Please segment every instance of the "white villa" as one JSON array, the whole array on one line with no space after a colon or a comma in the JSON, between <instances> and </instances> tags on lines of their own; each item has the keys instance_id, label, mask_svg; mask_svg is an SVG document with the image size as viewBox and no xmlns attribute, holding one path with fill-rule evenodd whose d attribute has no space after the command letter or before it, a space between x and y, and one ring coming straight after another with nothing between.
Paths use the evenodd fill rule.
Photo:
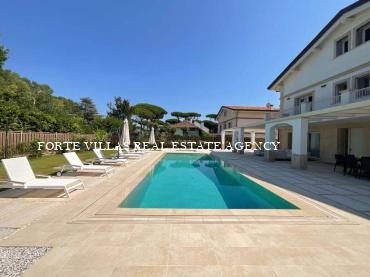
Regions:
<instances>
[{"instance_id":1,"label":"white villa","mask_svg":"<svg viewBox=\"0 0 370 277\"><path fill-rule=\"evenodd\" d=\"M370 156L370 87L369 83L370 75L370 1L358 1L340 11L283 71L267 88L280 93L280 113L266 120L265 125L266 139L273 140L278 129L279 140L283 149L292 149L292 167L306 168L308 157L313 157L325 162L334 162L334 154L352 154L357 157ZM274 160L273 152L267 151L264 156L269 160Z\"/></svg>"},{"instance_id":2,"label":"white villa","mask_svg":"<svg viewBox=\"0 0 370 277\"><path fill-rule=\"evenodd\" d=\"M271 115L280 111L276 109L273 109L272 105L268 104L264 107L248 106L222 106L219 111L216 119L218 122L218 131L221 136L221 140L224 147L225 141L225 134L232 134L232 142L233 144L238 141L243 142L245 137L249 141L253 143L259 141L264 140L265 137L264 133L265 133L263 126L259 127L254 127L248 128L247 126L255 124L261 124L265 121L266 117L271 117L274 115Z\"/></svg>"}]
</instances>

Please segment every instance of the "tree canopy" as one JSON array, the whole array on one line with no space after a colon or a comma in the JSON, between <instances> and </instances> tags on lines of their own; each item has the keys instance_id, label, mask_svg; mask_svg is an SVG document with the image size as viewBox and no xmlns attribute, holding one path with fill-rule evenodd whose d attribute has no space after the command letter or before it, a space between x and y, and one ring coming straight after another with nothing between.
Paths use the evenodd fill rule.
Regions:
<instances>
[{"instance_id":1,"label":"tree canopy","mask_svg":"<svg viewBox=\"0 0 370 277\"><path fill-rule=\"evenodd\" d=\"M215 120L217 118L217 114L207 114L206 116L207 118Z\"/></svg>"},{"instance_id":2,"label":"tree canopy","mask_svg":"<svg viewBox=\"0 0 370 277\"><path fill-rule=\"evenodd\" d=\"M175 117L180 121L180 119L182 119L188 121L198 119L202 115L196 112L181 112L175 111L170 114Z\"/></svg>"},{"instance_id":3,"label":"tree canopy","mask_svg":"<svg viewBox=\"0 0 370 277\"><path fill-rule=\"evenodd\" d=\"M164 108L152 104L146 103L140 103L134 106L134 114L138 116L141 116L149 120L160 119L162 119L167 113L167 111L163 109Z\"/></svg>"},{"instance_id":4,"label":"tree canopy","mask_svg":"<svg viewBox=\"0 0 370 277\"><path fill-rule=\"evenodd\" d=\"M8 48L7 50L4 46L0 45L0 70L7 59L8 52Z\"/></svg>"},{"instance_id":5,"label":"tree canopy","mask_svg":"<svg viewBox=\"0 0 370 277\"><path fill-rule=\"evenodd\" d=\"M129 121L134 113L135 108L130 104L129 100L125 99L123 99L120 97L115 97L114 99L114 103L109 103L108 106L108 115L111 116L122 119L129 119Z\"/></svg>"},{"instance_id":6,"label":"tree canopy","mask_svg":"<svg viewBox=\"0 0 370 277\"><path fill-rule=\"evenodd\" d=\"M87 122L92 122L97 114L98 114L95 103L93 101L90 97L83 97L81 98L80 99L80 109L84 118Z\"/></svg>"},{"instance_id":7,"label":"tree canopy","mask_svg":"<svg viewBox=\"0 0 370 277\"><path fill-rule=\"evenodd\" d=\"M150 122L152 126L157 121L161 120L167 112L167 111L163 109L164 108L152 104L146 103L139 103L134 106L134 110L133 112L136 118L136 121L140 126L142 130L145 125L149 128Z\"/></svg>"},{"instance_id":8,"label":"tree canopy","mask_svg":"<svg viewBox=\"0 0 370 277\"><path fill-rule=\"evenodd\" d=\"M218 129L218 124L216 122L208 120L204 120L203 122L204 126L208 128L210 131L210 133L217 133Z\"/></svg>"},{"instance_id":9,"label":"tree canopy","mask_svg":"<svg viewBox=\"0 0 370 277\"><path fill-rule=\"evenodd\" d=\"M181 122L176 118L170 118L165 121L170 124L175 124Z\"/></svg>"},{"instance_id":10,"label":"tree canopy","mask_svg":"<svg viewBox=\"0 0 370 277\"><path fill-rule=\"evenodd\" d=\"M54 96L52 88L45 84L40 84L36 82L20 76L16 73L2 68L3 65L7 58L8 51L4 47L0 45L0 90L1 122L0 129L8 128L12 130L34 131L57 132L91 132L93 128L91 123L96 115L96 108L92 101L86 102L87 98L80 104L64 97Z\"/></svg>"},{"instance_id":11,"label":"tree canopy","mask_svg":"<svg viewBox=\"0 0 370 277\"><path fill-rule=\"evenodd\" d=\"M55 96L52 88L46 84L40 84L35 81L20 76L16 73L4 68L4 64L7 60L9 51L4 46L0 45L0 130L7 130L39 131L48 132L66 132L85 133L100 132L115 132L121 128L123 119L128 119L130 122L130 128L136 128L138 124L141 130L145 133L144 126L148 130L152 125L163 131L171 124L177 123L182 120L189 120L198 121L202 114L195 112L183 112L175 111L171 113L172 118L167 119L164 123L163 119L167 112L164 108L150 103L139 103L135 105L131 105L130 101L120 96L114 98L113 102L108 103L108 110L106 116L99 115L94 101L89 97L81 97L79 102L59 96Z\"/></svg>"}]
</instances>

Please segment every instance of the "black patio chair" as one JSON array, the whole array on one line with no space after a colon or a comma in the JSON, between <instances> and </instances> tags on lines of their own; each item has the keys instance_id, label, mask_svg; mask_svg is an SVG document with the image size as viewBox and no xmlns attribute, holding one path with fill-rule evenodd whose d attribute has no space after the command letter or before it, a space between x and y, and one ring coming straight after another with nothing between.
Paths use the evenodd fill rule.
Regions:
<instances>
[{"instance_id":1,"label":"black patio chair","mask_svg":"<svg viewBox=\"0 0 370 277\"><path fill-rule=\"evenodd\" d=\"M339 154L335 154L335 159L334 172L336 171L336 167L338 166L342 166L344 167L345 158L344 155Z\"/></svg>"},{"instance_id":2,"label":"black patio chair","mask_svg":"<svg viewBox=\"0 0 370 277\"><path fill-rule=\"evenodd\" d=\"M359 178L363 176L365 174L370 175L370 157L361 157L360 161L359 172Z\"/></svg>"},{"instance_id":3,"label":"black patio chair","mask_svg":"<svg viewBox=\"0 0 370 277\"><path fill-rule=\"evenodd\" d=\"M352 175L356 176L358 173L359 166L358 165L358 159L353 155L347 155L345 156L344 165L344 175L346 175L347 173L347 169L349 169L349 170L348 174Z\"/></svg>"}]
</instances>

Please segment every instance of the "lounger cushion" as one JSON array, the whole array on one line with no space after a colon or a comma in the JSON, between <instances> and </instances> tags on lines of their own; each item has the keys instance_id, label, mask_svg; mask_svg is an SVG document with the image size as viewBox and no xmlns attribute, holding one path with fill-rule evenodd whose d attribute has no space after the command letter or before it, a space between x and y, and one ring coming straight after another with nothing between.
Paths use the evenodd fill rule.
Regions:
<instances>
[{"instance_id":1,"label":"lounger cushion","mask_svg":"<svg viewBox=\"0 0 370 277\"><path fill-rule=\"evenodd\" d=\"M81 183L81 181L77 179L66 179L52 178L49 178L45 179L36 179L26 183L24 187L27 188L54 188L59 188L64 189L65 187L67 188L74 185Z\"/></svg>"},{"instance_id":2,"label":"lounger cushion","mask_svg":"<svg viewBox=\"0 0 370 277\"><path fill-rule=\"evenodd\" d=\"M122 159L100 159L99 161L103 163L119 164L123 164L126 160Z\"/></svg>"},{"instance_id":3,"label":"lounger cushion","mask_svg":"<svg viewBox=\"0 0 370 277\"><path fill-rule=\"evenodd\" d=\"M84 165L80 168L83 170L101 170L108 171L114 168L110 167L112 166L100 165Z\"/></svg>"},{"instance_id":4,"label":"lounger cushion","mask_svg":"<svg viewBox=\"0 0 370 277\"><path fill-rule=\"evenodd\" d=\"M9 179L14 181L25 182L36 179L36 178L32 169L26 157L19 157L17 158L3 159L2 162L4 166L7 173Z\"/></svg>"}]
</instances>

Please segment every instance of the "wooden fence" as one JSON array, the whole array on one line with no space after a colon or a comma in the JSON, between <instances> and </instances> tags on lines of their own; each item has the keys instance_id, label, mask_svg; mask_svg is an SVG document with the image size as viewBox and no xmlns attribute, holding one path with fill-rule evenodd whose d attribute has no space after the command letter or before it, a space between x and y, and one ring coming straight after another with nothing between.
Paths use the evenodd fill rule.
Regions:
<instances>
[{"instance_id":1,"label":"wooden fence","mask_svg":"<svg viewBox=\"0 0 370 277\"><path fill-rule=\"evenodd\" d=\"M95 135L91 134L64 133L60 133L38 132L30 132L12 131L8 133L8 147L15 147L24 143L28 143L34 141L42 141L46 142L50 141L53 142L58 141L62 142L71 141L71 139L77 137L92 141L95 139ZM6 142L6 134L4 131L0 131L0 150L4 149Z\"/></svg>"}]
</instances>

